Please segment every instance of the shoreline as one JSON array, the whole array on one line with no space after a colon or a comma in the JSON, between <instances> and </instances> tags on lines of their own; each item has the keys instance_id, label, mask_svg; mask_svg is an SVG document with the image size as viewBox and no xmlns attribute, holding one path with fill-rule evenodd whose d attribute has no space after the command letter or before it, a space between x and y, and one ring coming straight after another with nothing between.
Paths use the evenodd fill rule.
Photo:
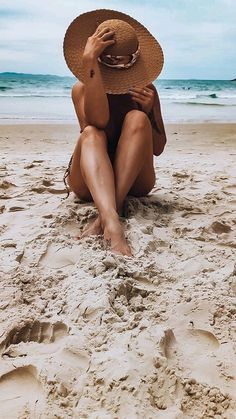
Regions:
<instances>
[{"instance_id":1,"label":"shoreline","mask_svg":"<svg viewBox=\"0 0 236 419\"><path fill-rule=\"evenodd\" d=\"M15 125L64 125L78 125L78 124L77 120L61 120L55 119L57 120L45 119L28 119L30 120L22 119L9 119L5 118L7 119L0 119L0 127L3 126L8 125L6 126ZM227 124L236 125L236 121L214 120L186 120L182 121L176 120L177 121L172 121L164 122L165 126L168 125L189 125L214 124L214 125L218 124L222 125L223 124Z\"/></svg>"},{"instance_id":2,"label":"shoreline","mask_svg":"<svg viewBox=\"0 0 236 419\"><path fill-rule=\"evenodd\" d=\"M4 129L8 127L14 127L18 125L22 127L27 129L27 126L43 127L48 126L60 126L64 124L66 126L68 125L75 128L80 128L78 122L74 121L68 122L70 121L58 121L48 120L41 121L25 122L24 120L20 121L16 120L18 121L13 123L11 122L7 122L3 124L0 123L0 125L4 126L3 130ZM236 128L236 120L235 122L219 121L206 121L208 122L203 121L199 122L200 121L191 122L187 121L185 122L164 122L165 127L182 126L212 126L210 125L215 126L217 125L222 126L222 125L234 127Z\"/></svg>"},{"instance_id":3,"label":"shoreline","mask_svg":"<svg viewBox=\"0 0 236 419\"><path fill-rule=\"evenodd\" d=\"M5 119L7 120L0 120L0 126L5 126L18 125L22 126L23 125L27 126L28 125L61 125L65 124L66 125L79 126L79 123L75 120L71 121L63 120L29 120L19 119L11 120ZM212 125L218 125L216 124L223 125L221 124L230 125L235 125L236 127L236 121L213 121L209 120L203 121L188 121L182 121L184 122L178 121L164 122L164 126L173 125Z\"/></svg>"}]
</instances>

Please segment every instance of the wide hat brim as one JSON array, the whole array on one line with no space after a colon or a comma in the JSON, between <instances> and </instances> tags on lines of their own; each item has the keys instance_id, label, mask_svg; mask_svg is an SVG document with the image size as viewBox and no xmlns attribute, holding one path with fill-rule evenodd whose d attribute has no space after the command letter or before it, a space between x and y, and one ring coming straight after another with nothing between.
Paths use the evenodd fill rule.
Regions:
<instances>
[{"instance_id":1,"label":"wide hat brim","mask_svg":"<svg viewBox=\"0 0 236 419\"><path fill-rule=\"evenodd\" d=\"M113 19L119 19L124 21L131 25L135 30L139 43L140 55L134 65L127 69L121 69L111 68L99 63L99 64L106 93L115 94L126 94L130 88L134 86L139 87L143 87L154 81L160 75L164 62L164 57L162 49L159 43L143 25L130 16L121 12L107 9L99 9L93 11L87 12L80 15L70 24L65 34L63 47L65 60L70 70L80 81L84 82L84 74L82 62L83 53L88 37L94 33L99 24L106 20Z\"/></svg>"}]
</instances>

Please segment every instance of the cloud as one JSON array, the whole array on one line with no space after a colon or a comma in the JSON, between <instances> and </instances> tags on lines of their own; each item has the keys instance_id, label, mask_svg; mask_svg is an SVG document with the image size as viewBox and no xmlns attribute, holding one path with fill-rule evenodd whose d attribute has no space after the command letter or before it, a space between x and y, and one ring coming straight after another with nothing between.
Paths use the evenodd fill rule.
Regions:
<instances>
[{"instance_id":1,"label":"cloud","mask_svg":"<svg viewBox=\"0 0 236 419\"><path fill-rule=\"evenodd\" d=\"M1 8L0 6L0 19L1 23L7 19L12 19L14 16L14 18L19 17L25 16L25 12L19 9L14 9L14 10L7 8Z\"/></svg>"},{"instance_id":2,"label":"cloud","mask_svg":"<svg viewBox=\"0 0 236 419\"><path fill-rule=\"evenodd\" d=\"M235 48L236 34L235 24L236 6L235 0L114 0L107 1L103 0L56 0L44 2L32 2L32 0L11 1L1 0L0 15L0 71L19 71L41 73L46 72L65 75L71 74L65 64L62 51L63 40L66 29L72 20L81 13L98 8L108 8L122 11L131 15L145 25L158 40L163 48L165 56L165 64L162 77L169 78L175 77L180 78L192 77L215 78L231 78L235 77L236 60L234 52Z\"/></svg>"}]
</instances>

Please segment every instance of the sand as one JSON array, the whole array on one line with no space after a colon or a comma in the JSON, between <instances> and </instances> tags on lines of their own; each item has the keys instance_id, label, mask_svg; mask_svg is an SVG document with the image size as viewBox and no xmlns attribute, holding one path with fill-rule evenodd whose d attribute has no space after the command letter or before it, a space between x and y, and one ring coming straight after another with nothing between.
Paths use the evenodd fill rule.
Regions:
<instances>
[{"instance_id":1,"label":"sand","mask_svg":"<svg viewBox=\"0 0 236 419\"><path fill-rule=\"evenodd\" d=\"M78 135L78 127L73 125L1 125L0 207L1 225L0 369L0 419L23 418L134 419L236 418L236 308L235 219L236 197L235 160L236 124L209 124L167 125L168 144L164 152L156 161L157 182L153 191L148 197L140 199L131 198L126 201L124 223L126 234L134 251L133 259L113 255L105 248L101 237L76 240L75 236L97 212L92 204L80 203L72 194L66 201L62 176Z\"/></svg>"}]
</instances>

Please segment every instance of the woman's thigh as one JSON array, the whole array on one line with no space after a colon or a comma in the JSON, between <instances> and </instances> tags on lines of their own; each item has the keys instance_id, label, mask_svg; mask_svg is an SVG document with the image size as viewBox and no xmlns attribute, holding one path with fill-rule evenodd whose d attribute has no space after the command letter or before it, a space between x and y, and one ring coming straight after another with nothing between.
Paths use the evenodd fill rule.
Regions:
<instances>
[{"instance_id":1,"label":"woman's thigh","mask_svg":"<svg viewBox=\"0 0 236 419\"><path fill-rule=\"evenodd\" d=\"M130 141L135 141L135 146L140 148L140 152L142 155L142 164L139 173L132 186L128 193L130 195L139 197L147 195L151 191L154 186L155 182L155 172L153 162L153 147L152 130L150 126L150 122L146 114L140 111L133 110L128 112L126 116L122 127L121 134L119 142L119 146L121 146L125 149L125 148L129 147ZM143 143L145 143L145 154L143 151Z\"/></svg>"}]
</instances>

